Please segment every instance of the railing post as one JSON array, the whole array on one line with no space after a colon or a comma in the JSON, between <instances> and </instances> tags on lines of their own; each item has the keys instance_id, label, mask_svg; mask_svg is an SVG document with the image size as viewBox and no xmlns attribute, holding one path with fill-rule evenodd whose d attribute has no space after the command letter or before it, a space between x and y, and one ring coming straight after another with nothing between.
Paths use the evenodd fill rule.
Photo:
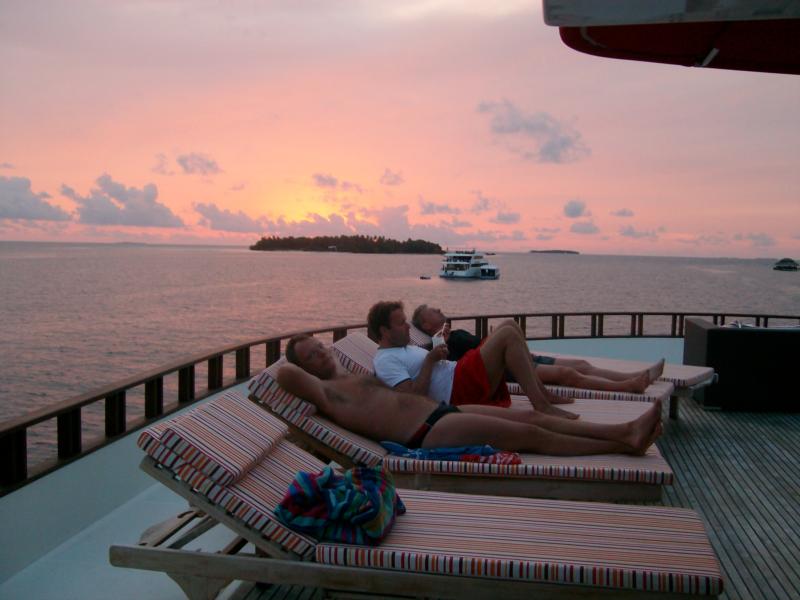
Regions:
<instances>
[{"instance_id":1,"label":"railing post","mask_svg":"<svg viewBox=\"0 0 800 600\"><path fill-rule=\"evenodd\" d=\"M63 459L78 455L81 451L81 408L78 407L57 416L58 457Z\"/></svg>"},{"instance_id":2,"label":"railing post","mask_svg":"<svg viewBox=\"0 0 800 600\"><path fill-rule=\"evenodd\" d=\"M644 335L644 314L640 313L637 318L638 322L638 336L641 336L640 337Z\"/></svg>"},{"instance_id":3,"label":"railing post","mask_svg":"<svg viewBox=\"0 0 800 600\"><path fill-rule=\"evenodd\" d=\"M556 338L558 337L558 316L556 315L552 315L551 318L551 338L555 339Z\"/></svg>"},{"instance_id":4,"label":"railing post","mask_svg":"<svg viewBox=\"0 0 800 600\"><path fill-rule=\"evenodd\" d=\"M599 314L597 315L598 319L598 336L603 338L604 334L604 316L603 314Z\"/></svg>"},{"instance_id":5,"label":"railing post","mask_svg":"<svg viewBox=\"0 0 800 600\"><path fill-rule=\"evenodd\" d=\"M145 418L153 418L163 414L163 377L159 377L145 382Z\"/></svg>"},{"instance_id":6,"label":"railing post","mask_svg":"<svg viewBox=\"0 0 800 600\"><path fill-rule=\"evenodd\" d=\"M27 429L22 428L5 435L0 438L0 485L7 486L23 481L27 478L27 441L26 439Z\"/></svg>"},{"instance_id":7,"label":"railing post","mask_svg":"<svg viewBox=\"0 0 800 600\"><path fill-rule=\"evenodd\" d=\"M125 432L126 428L126 415L125 390L120 390L110 395L105 398L105 435L110 438Z\"/></svg>"},{"instance_id":8,"label":"railing post","mask_svg":"<svg viewBox=\"0 0 800 600\"><path fill-rule=\"evenodd\" d=\"M190 365L179 370L178 375L178 400L179 404L187 403L193 401L195 397L195 365Z\"/></svg>"},{"instance_id":9,"label":"railing post","mask_svg":"<svg viewBox=\"0 0 800 600\"><path fill-rule=\"evenodd\" d=\"M597 337L597 315L595 314L591 314L590 317L590 335L592 338Z\"/></svg>"},{"instance_id":10,"label":"railing post","mask_svg":"<svg viewBox=\"0 0 800 600\"><path fill-rule=\"evenodd\" d=\"M672 313L671 318L671 337L676 337L676 335L678 327L678 315Z\"/></svg>"},{"instance_id":11,"label":"railing post","mask_svg":"<svg viewBox=\"0 0 800 600\"><path fill-rule=\"evenodd\" d=\"M527 337L527 320L526 316L522 315L518 315L513 318L519 326L523 334L523 336Z\"/></svg>"},{"instance_id":12,"label":"railing post","mask_svg":"<svg viewBox=\"0 0 800 600\"><path fill-rule=\"evenodd\" d=\"M347 329L345 328L340 328L338 329L334 329L333 332L333 342L336 342L346 337L347 333Z\"/></svg>"},{"instance_id":13,"label":"railing post","mask_svg":"<svg viewBox=\"0 0 800 600\"><path fill-rule=\"evenodd\" d=\"M636 334L636 315L633 313L631 313L630 335L630 336L635 338Z\"/></svg>"},{"instance_id":14,"label":"railing post","mask_svg":"<svg viewBox=\"0 0 800 600\"><path fill-rule=\"evenodd\" d=\"M223 384L223 355L218 355L208 359L208 390L215 390L221 388Z\"/></svg>"},{"instance_id":15,"label":"railing post","mask_svg":"<svg viewBox=\"0 0 800 600\"><path fill-rule=\"evenodd\" d=\"M281 342L279 338L278 340L274 340L266 342L266 365L264 366L269 366L277 361L280 357L280 350Z\"/></svg>"},{"instance_id":16,"label":"railing post","mask_svg":"<svg viewBox=\"0 0 800 600\"><path fill-rule=\"evenodd\" d=\"M237 349L236 352L236 376L237 380L248 378L250 375L250 347Z\"/></svg>"},{"instance_id":17,"label":"railing post","mask_svg":"<svg viewBox=\"0 0 800 600\"><path fill-rule=\"evenodd\" d=\"M559 314L559 332L558 337L563 338L565 337L565 315L561 314L560 316Z\"/></svg>"},{"instance_id":18,"label":"railing post","mask_svg":"<svg viewBox=\"0 0 800 600\"><path fill-rule=\"evenodd\" d=\"M477 337L482 339L484 336L482 330L482 321L480 317L476 317L478 318L475 318L475 334Z\"/></svg>"}]
</instances>

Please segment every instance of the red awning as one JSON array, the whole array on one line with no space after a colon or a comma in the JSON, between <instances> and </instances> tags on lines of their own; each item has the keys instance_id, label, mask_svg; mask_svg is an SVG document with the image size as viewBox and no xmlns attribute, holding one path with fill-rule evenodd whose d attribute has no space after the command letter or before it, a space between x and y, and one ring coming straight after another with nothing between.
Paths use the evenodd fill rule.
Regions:
<instances>
[{"instance_id":1,"label":"red awning","mask_svg":"<svg viewBox=\"0 0 800 600\"><path fill-rule=\"evenodd\" d=\"M560 35L566 45L581 52L603 57L691 66L793 74L800 74L800 19L789 19L691 22L620 25L560 26Z\"/></svg>"}]
</instances>

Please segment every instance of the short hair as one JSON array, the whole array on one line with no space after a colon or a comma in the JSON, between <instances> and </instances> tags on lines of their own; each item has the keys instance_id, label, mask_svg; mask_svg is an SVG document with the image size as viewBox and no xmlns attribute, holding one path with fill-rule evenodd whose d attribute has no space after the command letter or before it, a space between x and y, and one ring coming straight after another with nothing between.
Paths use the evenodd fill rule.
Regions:
<instances>
[{"instance_id":1,"label":"short hair","mask_svg":"<svg viewBox=\"0 0 800 600\"><path fill-rule=\"evenodd\" d=\"M367 319L368 333L369 337L374 341L380 341L380 327L390 327L390 321L391 313L398 309L403 309L404 305L401 301L382 301L375 304L370 308Z\"/></svg>"},{"instance_id":2,"label":"short hair","mask_svg":"<svg viewBox=\"0 0 800 600\"><path fill-rule=\"evenodd\" d=\"M304 333L300 333L291 337L286 346L285 353L286 358L290 363L301 366L295 350L296 345L301 342L313 338L313 336Z\"/></svg>"},{"instance_id":3,"label":"short hair","mask_svg":"<svg viewBox=\"0 0 800 600\"><path fill-rule=\"evenodd\" d=\"M419 329L423 331L422 322L422 315L424 311L428 309L428 304L420 304L414 311L412 317L412 324Z\"/></svg>"}]
</instances>

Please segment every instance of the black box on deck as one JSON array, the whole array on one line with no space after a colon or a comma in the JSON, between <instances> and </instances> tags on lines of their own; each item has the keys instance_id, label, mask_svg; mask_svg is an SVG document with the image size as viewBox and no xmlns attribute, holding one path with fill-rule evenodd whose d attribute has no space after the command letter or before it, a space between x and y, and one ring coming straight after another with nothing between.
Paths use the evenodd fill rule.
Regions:
<instances>
[{"instance_id":1,"label":"black box on deck","mask_svg":"<svg viewBox=\"0 0 800 600\"><path fill-rule=\"evenodd\" d=\"M797 371L800 360L800 328L727 327L715 325L701 318L691 317L685 320L683 363L689 365L713 367L718 376L718 381L702 390L704 404L730 410L753 410L796 411L800 410L799 380Z\"/></svg>"}]
</instances>

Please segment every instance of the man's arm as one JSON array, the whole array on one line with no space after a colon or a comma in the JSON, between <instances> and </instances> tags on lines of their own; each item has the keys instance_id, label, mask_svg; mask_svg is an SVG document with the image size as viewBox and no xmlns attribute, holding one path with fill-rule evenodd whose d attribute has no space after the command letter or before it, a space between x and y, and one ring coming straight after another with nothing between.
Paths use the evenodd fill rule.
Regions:
<instances>
[{"instance_id":1,"label":"man's arm","mask_svg":"<svg viewBox=\"0 0 800 600\"><path fill-rule=\"evenodd\" d=\"M429 391L433 369L437 362L447 358L448 352L446 345L442 344L429 351L424 360L419 374L415 380L407 379L394 386L397 390L404 392L409 392L421 395L427 396Z\"/></svg>"},{"instance_id":2,"label":"man's arm","mask_svg":"<svg viewBox=\"0 0 800 600\"><path fill-rule=\"evenodd\" d=\"M288 364L281 367L278 371L277 376L277 380L280 386L287 391L313 404L323 413L329 414L329 402L320 379L315 376L308 373L296 365Z\"/></svg>"}]
</instances>

